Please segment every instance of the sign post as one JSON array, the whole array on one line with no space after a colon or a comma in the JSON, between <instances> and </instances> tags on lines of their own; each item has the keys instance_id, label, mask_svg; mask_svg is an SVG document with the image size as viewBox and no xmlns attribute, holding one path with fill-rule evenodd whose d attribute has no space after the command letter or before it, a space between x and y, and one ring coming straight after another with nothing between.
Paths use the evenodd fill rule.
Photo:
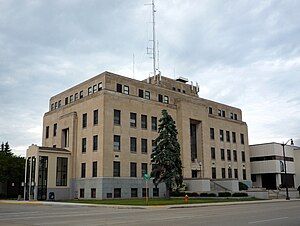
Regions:
<instances>
[{"instance_id":1,"label":"sign post","mask_svg":"<svg viewBox=\"0 0 300 226\"><path fill-rule=\"evenodd\" d=\"M149 174L145 173L143 177L145 181L146 187L145 185L146 189L146 198L145 196L146 200L146 204L147 206L149 201L148 192L148 182L150 179L151 178Z\"/></svg>"}]
</instances>

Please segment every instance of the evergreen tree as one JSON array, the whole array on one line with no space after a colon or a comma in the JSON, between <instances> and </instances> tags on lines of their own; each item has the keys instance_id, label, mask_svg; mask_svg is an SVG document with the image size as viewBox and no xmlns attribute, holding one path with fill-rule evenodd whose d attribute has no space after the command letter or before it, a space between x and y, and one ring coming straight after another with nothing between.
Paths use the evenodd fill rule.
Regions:
<instances>
[{"instance_id":1,"label":"evergreen tree","mask_svg":"<svg viewBox=\"0 0 300 226\"><path fill-rule=\"evenodd\" d=\"M162 110L162 118L159 119L160 124L158 130L159 136L155 139L156 145L151 156L151 161L153 165L153 170L151 174L154 179L153 181L156 187L159 183L164 182L166 185L166 197L169 198L169 193L171 189L175 186L181 186L182 182L182 165L180 155L180 146L177 139L178 132L176 127L175 122L172 117L168 114L167 110Z\"/></svg>"}]
</instances>

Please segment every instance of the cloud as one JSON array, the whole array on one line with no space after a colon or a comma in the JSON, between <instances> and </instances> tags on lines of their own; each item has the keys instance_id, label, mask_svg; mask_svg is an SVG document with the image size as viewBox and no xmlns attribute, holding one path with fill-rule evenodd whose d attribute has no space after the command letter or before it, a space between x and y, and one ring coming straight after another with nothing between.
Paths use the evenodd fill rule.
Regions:
<instances>
[{"instance_id":1,"label":"cloud","mask_svg":"<svg viewBox=\"0 0 300 226\"><path fill-rule=\"evenodd\" d=\"M160 59L160 68L163 75L171 77L181 75L200 83L200 96L241 108L249 128L249 138L251 143L276 141L281 141L287 138L300 138L299 99L298 84L300 84L300 16L299 11L300 5L299 1L260 1L253 4L253 1L191 1L167 0L169 1L156 1L157 11L157 36L159 41ZM48 101L51 96L106 70L122 74L126 76L132 76L132 55L135 54L135 78L144 80L152 70L151 61L146 53L146 48L151 38L150 7L143 5L149 1L99 1L95 0L87 1L76 0L72 1L29 1L1 1L0 8L0 130L0 140L9 141L17 153L24 154L27 146L33 143L41 144L42 116L48 109Z\"/></svg>"}]
</instances>

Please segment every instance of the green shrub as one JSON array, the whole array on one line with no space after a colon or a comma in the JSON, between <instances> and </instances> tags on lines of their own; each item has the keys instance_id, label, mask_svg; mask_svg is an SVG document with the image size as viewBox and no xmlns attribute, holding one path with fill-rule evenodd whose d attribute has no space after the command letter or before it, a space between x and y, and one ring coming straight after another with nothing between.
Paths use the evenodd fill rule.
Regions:
<instances>
[{"instance_id":1,"label":"green shrub","mask_svg":"<svg viewBox=\"0 0 300 226\"><path fill-rule=\"evenodd\" d=\"M209 197L209 194L205 192L206 193L200 193L200 195L198 196L203 197Z\"/></svg>"},{"instance_id":2,"label":"green shrub","mask_svg":"<svg viewBox=\"0 0 300 226\"><path fill-rule=\"evenodd\" d=\"M248 197L248 194L246 193L234 193L233 192L232 197Z\"/></svg>"},{"instance_id":3,"label":"green shrub","mask_svg":"<svg viewBox=\"0 0 300 226\"><path fill-rule=\"evenodd\" d=\"M231 197L231 193L229 192L219 192L218 195L220 197Z\"/></svg>"},{"instance_id":4,"label":"green shrub","mask_svg":"<svg viewBox=\"0 0 300 226\"><path fill-rule=\"evenodd\" d=\"M248 190L248 186L245 184L241 182L239 182L239 188L240 192L242 190Z\"/></svg>"},{"instance_id":5,"label":"green shrub","mask_svg":"<svg viewBox=\"0 0 300 226\"><path fill-rule=\"evenodd\" d=\"M214 193L210 193L209 192L208 197L215 197L218 196Z\"/></svg>"}]
</instances>

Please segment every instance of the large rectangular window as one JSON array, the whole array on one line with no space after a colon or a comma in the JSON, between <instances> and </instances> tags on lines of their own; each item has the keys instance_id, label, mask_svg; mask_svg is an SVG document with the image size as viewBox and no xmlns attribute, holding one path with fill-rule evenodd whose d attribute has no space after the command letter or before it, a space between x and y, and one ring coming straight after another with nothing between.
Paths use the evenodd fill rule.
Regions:
<instances>
[{"instance_id":1,"label":"large rectangular window","mask_svg":"<svg viewBox=\"0 0 300 226\"><path fill-rule=\"evenodd\" d=\"M159 94L158 95L158 101L162 103L163 101L163 95Z\"/></svg>"},{"instance_id":2,"label":"large rectangular window","mask_svg":"<svg viewBox=\"0 0 300 226\"><path fill-rule=\"evenodd\" d=\"M141 163L141 175L143 178L144 174L147 174L148 170L147 171L148 166L147 168L148 164L146 163Z\"/></svg>"},{"instance_id":3,"label":"large rectangular window","mask_svg":"<svg viewBox=\"0 0 300 226\"><path fill-rule=\"evenodd\" d=\"M92 177L97 177L97 161L94 161L93 164L92 173Z\"/></svg>"},{"instance_id":4,"label":"large rectangular window","mask_svg":"<svg viewBox=\"0 0 300 226\"><path fill-rule=\"evenodd\" d=\"M85 178L86 176L86 163L81 163L81 178Z\"/></svg>"},{"instance_id":5,"label":"large rectangular window","mask_svg":"<svg viewBox=\"0 0 300 226\"><path fill-rule=\"evenodd\" d=\"M168 96L164 96L164 103L169 104L169 97Z\"/></svg>"},{"instance_id":6,"label":"large rectangular window","mask_svg":"<svg viewBox=\"0 0 300 226\"><path fill-rule=\"evenodd\" d=\"M225 168L222 168L221 170L222 178L226 178L226 173Z\"/></svg>"},{"instance_id":7,"label":"large rectangular window","mask_svg":"<svg viewBox=\"0 0 300 226\"><path fill-rule=\"evenodd\" d=\"M121 111L119 110L114 109L114 124L116 125L120 125L121 123Z\"/></svg>"},{"instance_id":8,"label":"large rectangular window","mask_svg":"<svg viewBox=\"0 0 300 226\"><path fill-rule=\"evenodd\" d=\"M91 188L91 198L96 198L96 188Z\"/></svg>"},{"instance_id":9,"label":"large rectangular window","mask_svg":"<svg viewBox=\"0 0 300 226\"><path fill-rule=\"evenodd\" d=\"M149 91L145 91L145 95L144 98L150 100L150 92Z\"/></svg>"},{"instance_id":10,"label":"large rectangular window","mask_svg":"<svg viewBox=\"0 0 300 226\"><path fill-rule=\"evenodd\" d=\"M84 198L84 190L85 189L81 188L80 189L79 195L80 193L79 197L81 198Z\"/></svg>"},{"instance_id":11,"label":"large rectangular window","mask_svg":"<svg viewBox=\"0 0 300 226\"><path fill-rule=\"evenodd\" d=\"M228 168L228 178L232 178L232 169L230 168Z\"/></svg>"},{"instance_id":12,"label":"large rectangular window","mask_svg":"<svg viewBox=\"0 0 300 226\"><path fill-rule=\"evenodd\" d=\"M92 87L89 87L88 90L88 95L91 95L93 92Z\"/></svg>"},{"instance_id":13,"label":"large rectangular window","mask_svg":"<svg viewBox=\"0 0 300 226\"><path fill-rule=\"evenodd\" d=\"M230 142L230 132L228 131L226 131L226 141L229 142Z\"/></svg>"},{"instance_id":14,"label":"large rectangular window","mask_svg":"<svg viewBox=\"0 0 300 226\"><path fill-rule=\"evenodd\" d=\"M46 126L45 136L47 140L48 137L49 139L49 126Z\"/></svg>"},{"instance_id":15,"label":"large rectangular window","mask_svg":"<svg viewBox=\"0 0 300 226\"><path fill-rule=\"evenodd\" d=\"M103 86L102 87L102 82L101 82L99 83L98 84L98 91L102 90Z\"/></svg>"},{"instance_id":16,"label":"large rectangular window","mask_svg":"<svg viewBox=\"0 0 300 226\"><path fill-rule=\"evenodd\" d=\"M154 151L157 146L157 144L156 140L152 140L152 153Z\"/></svg>"},{"instance_id":17,"label":"large rectangular window","mask_svg":"<svg viewBox=\"0 0 300 226\"><path fill-rule=\"evenodd\" d=\"M246 143L244 141L244 134L240 134L241 144L242 144Z\"/></svg>"},{"instance_id":18,"label":"large rectangular window","mask_svg":"<svg viewBox=\"0 0 300 226\"><path fill-rule=\"evenodd\" d=\"M87 146L86 139L87 138L82 138L82 153L86 153Z\"/></svg>"},{"instance_id":19,"label":"large rectangular window","mask_svg":"<svg viewBox=\"0 0 300 226\"><path fill-rule=\"evenodd\" d=\"M190 141L191 155L191 159L193 162L196 158L197 160L197 125L191 123L190 126Z\"/></svg>"},{"instance_id":20,"label":"large rectangular window","mask_svg":"<svg viewBox=\"0 0 300 226\"><path fill-rule=\"evenodd\" d=\"M234 176L237 180L238 178L238 169L234 169Z\"/></svg>"},{"instance_id":21,"label":"large rectangular window","mask_svg":"<svg viewBox=\"0 0 300 226\"><path fill-rule=\"evenodd\" d=\"M121 198L121 188L114 188L114 198Z\"/></svg>"},{"instance_id":22,"label":"large rectangular window","mask_svg":"<svg viewBox=\"0 0 300 226\"><path fill-rule=\"evenodd\" d=\"M83 90L81 90L79 96L80 99L82 99L84 95L83 94Z\"/></svg>"},{"instance_id":23,"label":"large rectangular window","mask_svg":"<svg viewBox=\"0 0 300 226\"><path fill-rule=\"evenodd\" d=\"M131 188L131 197L134 198L138 197L138 188Z\"/></svg>"},{"instance_id":24,"label":"large rectangular window","mask_svg":"<svg viewBox=\"0 0 300 226\"><path fill-rule=\"evenodd\" d=\"M151 120L151 125L153 126L151 126L153 131L157 131L157 117L153 117L152 115Z\"/></svg>"},{"instance_id":25,"label":"large rectangular window","mask_svg":"<svg viewBox=\"0 0 300 226\"><path fill-rule=\"evenodd\" d=\"M57 134L57 123L55 123L53 127L53 136L55 137Z\"/></svg>"},{"instance_id":26,"label":"large rectangular window","mask_svg":"<svg viewBox=\"0 0 300 226\"><path fill-rule=\"evenodd\" d=\"M243 169L243 180L244 180L248 179L246 177L246 169Z\"/></svg>"},{"instance_id":27,"label":"large rectangular window","mask_svg":"<svg viewBox=\"0 0 300 226\"><path fill-rule=\"evenodd\" d=\"M137 141L136 137L130 137L130 151L134 153L136 153L137 149Z\"/></svg>"},{"instance_id":28,"label":"large rectangular window","mask_svg":"<svg viewBox=\"0 0 300 226\"><path fill-rule=\"evenodd\" d=\"M243 151L241 152L242 156L242 161L245 162L245 152Z\"/></svg>"},{"instance_id":29,"label":"large rectangular window","mask_svg":"<svg viewBox=\"0 0 300 226\"><path fill-rule=\"evenodd\" d=\"M114 135L114 151L120 151L121 139L120 135Z\"/></svg>"},{"instance_id":30,"label":"large rectangular window","mask_svg":"<svg viewBox=\"0 0 300 226\"><path fill-rule=\"evenodd\" d=\"M137 163L133 162L131 162L130 165L130 177L137 177Z\"/></svg>"},{"instance_id":31,"label":"large rectangular window","mask_svg":"<svg viewBox=\"0 0 300 226\"><path fill-rule=\"evenodd\" d=\"M231 150L229 149L227 149L227 160L230 161L231 161Z\"/></svg>"},{"instance_id":32,"label":"large rectangular window","mask_svg":"<svg viewBox=\"0 0 300 226\"><path fill-rule=\"evenodd\" d=\"M132 112L130 114L130 127L136 128L137 124L136 125L137 121L137 114Z\"/></svg>"},{"instance_id":33,"label":"large rectangular window","mask_svg":"<svg viewBox=\"0 0 300 226\"><path fill-rule=\"evenodd\" d=\"M98 135L94 135L93 138L93 151L97 151L98 149Z\"/></svg>"},{"instance_id":34,"label":"large rectangular window","mask_svg":"<svg viewBox=\"0 0 300 226\"><path fill-rule=\"evenodd\" d=\"M114 161L113 164L113 177L120 177L120 162L116 161Z\"/></svg>"},{"instance_id":35,"label":"large rectangular window","mask_svg":"<svg viewBox=\"0 0 300 226\"><path fill-rule=\"evenodd\" d=\"M220 141L224 141L224 131L222 130L220 130Z\"/></svg>"},{"instance_id":36,"label":"large rectangular window","mask_svg":"<svg viewBox=\"0 0 300 226\"><path fill-rule=\"evenodd\" d=\"M216 158L215 153L215 148L213 147L211 147L211 159L214 160Z\"/></svg>"},{"instance_id":37,"label":"large rectangular window","mask_svg":"<svg viewBox=\"0 0 300 226\"><path fill-rule=\"evenodd\" d=\"M210 168L212 169L212 179L216 179L216 168L214 167Z\"/></svg>"},{"instance_id":38,"label":"large rectangular window","mask_svg":"<svg viewBox=\"0 0 300 226\"><path fill-rule=\"evenodd\" d=\"M68 162L68 158L61 157L57 157L57 162L56 179L56 186L67 186L67 180Z\"/></svg>"},{"instance_id":39,"label":"large rectangular window","mask_svg":"<svg viewBox=\"0 0 300 226\"><path fill-rule=\"evenodd\" d=\"M147 152L147 139L142 138L141 141L141 152L142 154L146 154Z\"/></svg>"},{"instance_id":40,"label":"large rectangular window","mask_svg":"<svg viewBox=\"0 0 300 226\"><path fill-rule=\"evenodd\" d=\"M141 115L141 128L143 129L147 129L147 115Z\"/></svg>"},{"instance_id":41,"label":"large rectangular window","mask_svg":"<svg viewBox=\"0 0 300 226\"><path fill-rule=\"evenodd\" d=\"M215 138L214 128L210 128L210 139L212 140L216 139Z\"/></svg>"},{"instance_id":42,"label":"large rectangular window","mask_svg":"<svg viewBox=\"0 0 300 226\"><path fill-rule=\"evenodd\" d=\"M65 100L65 105L67 105L69 101L68 102L68 97L66 97Z\"/></svg>"},{"instance_id":43,"label":"large rectangular window","mask_svg":"<svg viewBox=\"0 0 300 226\"><path fill-rule=\"evenodd\" d=\"M84 113L82 117L82 128L86 128L87 126L87 113Z\"/></svg>"},{"instance_id":44,"label":"large rectangular window","mask_svg":"<svg viewBox=\"0 0 300 226\"><path fill-rule=\"evenodd\" d=\"M138 93L139 97L144 98L144 90L140 89L139 89Z\"/></svg>"},{"instance_id":45,"label":"large rectangular window","mask_svg":"<svg viewBox=\"0 0 300 226\"><path fill-rule=\"evenodd\" d=\"M221 160L225 160L225 150L223 149L221 149Z\"/></svg>"},{"instance_id":46,"label":"large rectangular window","mask_svg":"<svg viewBox=\"0 0 300 226\"><path fill-rule=\"evenodd\" d=\"M232 139L233 143L236 143L236 132L232 132Z\"/></svg>"},{"instance_id":47,"label":"large rectangular window","mask_svg":"<svg viewBox=\"0 0 300 226\"><path fill-rule=\"evenodd\" d=\"M69 147L69 128L64 128L66 129L62 129L62 148Z\"/></svg>"},{"instance_id":48,"label":"large rectangular window","mask_svg":"<svg viewBox=\"0 0 300 226\"><path fill-rule=\"evenodd\" d=\"M212 107L209 107L209 114L213 114L213 110Z\"/></svg>"},{"instance_id":49,"label":"large rectangular window","mask_svg":"<svg viewBox=\"0 0 300 226\"><path fill-rule=\"evenodd\" d=\"M237 160L237 151L235 150L233 150L233 158L236 163Z\"/></svg>"},{"instance_id":50,"label":"large rectangular window","mask_svg":"<svg viewBox=\"0 0 300 226\"><path fill-rule=\"evenodd\" d=\"M120 93L122 93L122 84L117 83L116 86L116 91Z\"/></svg>"},{"instance_id":51,"label":"large rectangular window","mask_svg":"<svg viewBox=\"0 0 300 226\"><path fill-rule=\"evenodd\" d=\"M93 111L93 123L94 125L98 125L98 110L99 109Z\"/></svg>"},{"instance_id":52,"label":"large rectangular window","mask_svg":"<svg viewBox=\"0 0 300 226\"><path fill-rule=\"evenodd\" d=\"M124 84L123 93L129 95L129 86L125 85Z\"/></svg>"}]
</instances>

